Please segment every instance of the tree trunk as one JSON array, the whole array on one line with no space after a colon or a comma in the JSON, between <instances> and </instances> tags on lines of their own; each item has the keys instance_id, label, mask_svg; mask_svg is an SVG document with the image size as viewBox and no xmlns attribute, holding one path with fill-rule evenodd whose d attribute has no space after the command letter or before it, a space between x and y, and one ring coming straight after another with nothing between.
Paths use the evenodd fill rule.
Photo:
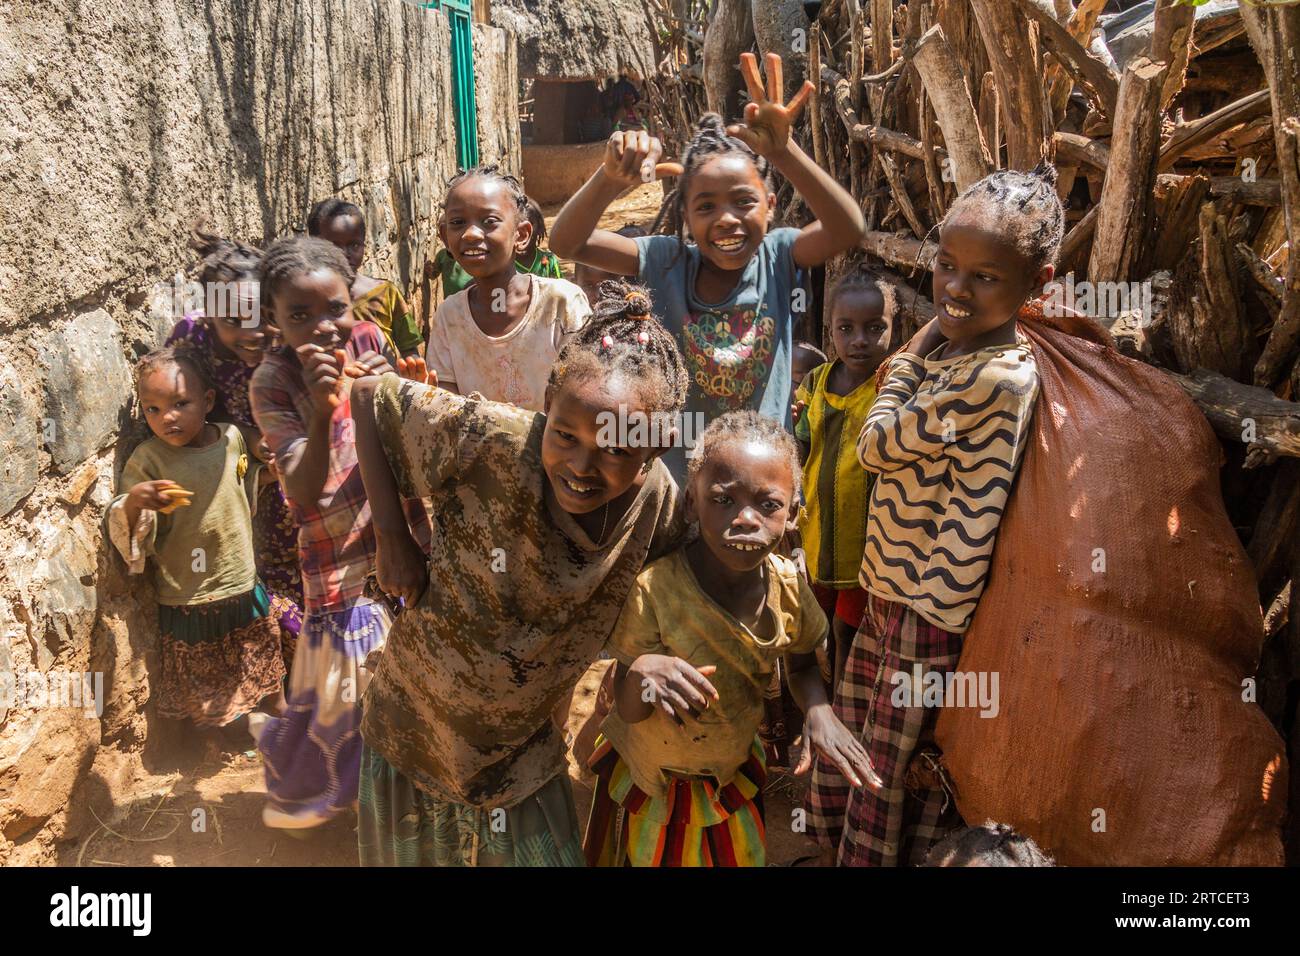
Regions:
<instances>
[{"instance_id":1,"label":"tree trunk","mask_svg":"<svg viewBox=\"0 0 1300 956\"><path fill-rule=\"evenodd\" d=\"M1003 0L970 0L997 85L1003 115L1009 167L1021 170L1031 170L1045 155L1050 134L1046 114L1036 27L1025 20L1018 7Z\"/></svg>"},{"instance_id":2,"label":"tree trunk","mask_svg":"<svg viewBox=\"0 0 1300 956\"><path fill-rule=\"evenodd\" d=\"M789 95L801 86L806 75L808 40L810 26L800 0L751 0L753 32L761 59L765 53L774 52L780 54L784 62L785 96Z\"/></svg>"},{"instance_id":3,"label":"tree trunk","mask_svg":"<svg viewBox=\"0 0 1300 956\"><path fill-rule=\"evenodd\" d=\"M741 54L750 48L754 41L753 25L749 0L716 0L716 6L706 31L703 52L703 76L707 109L721 114L725 120L732 120L740 116L740 91L744 86L739 80L738 66Z\"/></svg>"}]
</instances>

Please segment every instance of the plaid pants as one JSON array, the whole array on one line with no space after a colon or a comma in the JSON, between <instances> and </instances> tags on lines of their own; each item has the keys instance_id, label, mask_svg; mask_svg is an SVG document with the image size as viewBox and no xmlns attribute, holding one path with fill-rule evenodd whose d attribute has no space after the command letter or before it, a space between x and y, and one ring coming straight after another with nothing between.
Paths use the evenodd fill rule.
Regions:
<instances>
[{"instance_id":1,"label":"plaid pants","mask_svg":"<svg viewBox=\"0 0 1300 956\"><path fill-rule=\"evenodd\" d=\"M856 731L885 787L877 792L865 787L854 789L835 767L817 756L806 808L810 834L824 846L838 846L840 866L889 866L921 864L932 845L961 823L932 738L938 710L915 699L904 701L898 691L905 676L910 687L915 664L924 672L945 675L956 668L963 638L928 623L906 605L872 596L853 642L842 681L835 692L834 709L845 726Z\"/></svg>"}]
</instances>

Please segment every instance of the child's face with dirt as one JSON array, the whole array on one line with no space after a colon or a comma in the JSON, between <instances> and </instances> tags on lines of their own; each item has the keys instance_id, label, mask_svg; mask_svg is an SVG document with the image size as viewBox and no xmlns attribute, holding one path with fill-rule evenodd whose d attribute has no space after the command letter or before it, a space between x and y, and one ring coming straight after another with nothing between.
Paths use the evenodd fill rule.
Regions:
<instances>
[{"instance_id":1,"label":"child's face with dirt","mask_svg":"<svg viewBox=\"0 0 1300 956\"><path fill-rule=\"evenodd\" d=\"M356 323L352 315L350 290L344 276L330 268L319 268L290 277L282 282L276 290L270 314L284 342L294 351L308 343L329 351L340 348L347 342Z\"/></svg>"},{"instance_id":2,"label":"child's face with dirt","mask_svg":"<svg viewBox=\"0 0 1300 956\"><path fill-rule=\"evenodd\" d=\"M532 235L532 225L520 212L506 184L480 175L459 182L448 194L442 228L445 244L458 264L470 275L479 279L514 273L514 260L528 248Z\"/></svg>"},{"instance_id":3,"label":"child's face with dirt","mask_svg":"<svg viewBox=\"0 0 1300 956\"><path fill-rule=\"evenodd\" d=\"M886 302L878 288L846 288L837 294L831 308L831 333L837 357L855 377L865 378L873 374L888 352L892 331L892 319L885 315Z\"/></svg>"},{"instance_id":4,"label":"child's face with dirt","mask_svg":"<svg viewBox=\"0 0 1300 956\"><path fill-rule=\"evenodd\" d=\"M138 387L138 397L148 425L155 436L173 447L184 447L195 443L203 434L208 416L215 404L215 390L203 388L198 377L188 368L178 363L155 369L142 377Z\"/></svg>"},{"instance_id":5,"label":"child's face with dirt","mask_svg":"<svg viewBox=\"0 0 1300 956\"><path fill-rule=\"evenodd\" d=\"M1012 242L975 216L965 215L944 225L934 266L932 288L939 326L945 338L959 347L969 349L1010 339L1016 314L1030 296L1038 293L1053 275L1053 267L1048 265L1036 270L1030 260Z\"/></svg>"},{"instance_id":6,"label":"child's face with dirt","mask_svg":"<svg viewBox=\"0 0 1300 956\"><path fill-rule=\"evenodd\" d=\"M776 547L785 533L794 527L794 481L789 457L770 445L737 438L712 447L689 488L686 505L688 517L698 522L701 540L715 560L733 572L749 571L759 567L768 553Z\"/></svg>"},{"instance_id":7,"label":"child's face with dirt","mask_svg":"<svg viewBox=\"0 0 1300 956\"><path fill-rule=\"evenodd\" d=\"M262 324L257 280L248 276L235 284L235 288L226 295L210 295L209 309L206 319L222 347L249 367L257 366L265 354L267 331Z\"/></svg>"},{"instance_id":8,"label":"child's face with dirt","mask_svg":"<svg viewBox=\"0 0 1300 956\"><path fill-rule=\"evenodd\" d=\"M775 204L775 196L769 193L752 160L743 153L727 153L705 162L690 175L684 209L686 225L704 260L721 272L737 272L745 267L764 239Z\"/></svg>"},{"instance_id":9,"label":"child's face with dirt","mask_svg":"<svg viewBox=\"0 0 1300 956\"><path fill-rule=\"evenodd\" d=\"M594 376L567 379L548 399L541 453L542 465L558 503L565 511L575 515L590 513L643 484L649 463L664 450L657 447L623 445L609 441L609 421L636 421L638 416L651 416L638 383L624 376L616 375L602 380Z\"/></svg>"},{"instance_id":10,"label":"child's face with dirt","mask_svg":"<svg viewBox=\"0 0 1300 956\"><path fill-rule=\"evenodd\" d=\"M354 215L339 215L321 223L320 238L332 243L342 251L354 272L359 271L365 254L365 232L363 220Z\"/></svg>"}]
</instances>

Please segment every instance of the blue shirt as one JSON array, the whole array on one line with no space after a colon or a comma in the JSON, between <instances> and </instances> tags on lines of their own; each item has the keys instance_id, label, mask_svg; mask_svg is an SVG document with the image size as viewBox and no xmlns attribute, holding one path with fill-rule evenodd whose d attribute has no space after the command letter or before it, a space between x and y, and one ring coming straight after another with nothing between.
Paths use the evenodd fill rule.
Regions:
<instances>
[{"instance_id":1,"label":"blue shirt","mask_svg":"<svg viewBox=\"0 0 1300 956\"><path fill-rule=\"evenodd\" d=\"M675 237L658 235L635 239L639 257L639 280L650 289L656 318L675 336L691 379L682 438L686 448L692 448L706 424L727 411L753 409L789 428L792 339L792 299L797 277L791 248L800 230L781 227L768 233L745 269L739 283L725 300L715 303L700 302L694 291L700 260L699 248L692 242L683 247ZM663 459L680 485L686 475L686 459L682 447L672 449Z\"/></svg>"}]
</instances>

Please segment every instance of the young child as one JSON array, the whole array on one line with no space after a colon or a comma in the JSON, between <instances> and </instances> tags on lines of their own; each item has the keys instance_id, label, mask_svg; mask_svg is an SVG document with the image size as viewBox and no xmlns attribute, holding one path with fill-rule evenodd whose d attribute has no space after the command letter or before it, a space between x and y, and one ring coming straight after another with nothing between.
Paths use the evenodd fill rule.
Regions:
<instances>
[{"instance_id":1,"label":"young child","mask_svg":"<svg viewBox=\"0 0 1300 956\"><path fill-rule=\"evenodd\" d=\"M574 270L574 281L583 291L589 302L595 302L599 297L598 289L601 283L613 279L622 278L631 279L636 277L633 273L627 276L617 276L598 268L582 263L576 263ZM646 232L641 226L634 224L627 224L615 231L617 235L635 239L646 236Z\"/></svg>"},{"instance_id":2,"label":"young child","mask_svg":"<svg viewBox=\"0 0 1300 956\"><path fill-rule=\"evenodd\" d=\"M190 347L216 390L216 402L210 420L233 423L241 428L253 453L268 466L261 470L261 485L253 518L253 544L258 576L279 608L286 673L292 662L293 648L301 625L302 585L297 548L297 529L275 472L273 458L255 427L248 390L254 370L264 358L270 338L259 314L257 285L262 251L244 243L223 239L201 228L194 231L190 245L201 257L195 274L204 291L204 310L184 316L173 329L166 344Z\"/></svg>"},{"instance_id":3,"label":"young child","mask_svg":"<svg viewBox=\"0 0 1300 956\"><path fill-rule=\"evenodd\" d=\"M451 181L444 205L444 240L456 260L476 280L468 289L442 301L432 320L426 361L441 387L466 395L476 392L489 400L513 404L531 411L542 411L549 373L567 338L580 329L590 316L590 308L580 288L565 280L517 272L514 259L528 246L532 233L527 214L527 200L516 178L500 173L495 166L480 166L461 173Z\"/></svg>"},{"instance_id":4,"label":"young child","mask_svg":"<svg viewBox=\"0 0 1300 956\"><path fill-rule=\"evenodd\" d=\"M108 535L133 574L143 572L147 557L152 557L161 637L161 672L153 683L152 697L160 717L190 720L201 726L224 726L278 695L285 672L281 655L279 618L255 569L250 516L256 502L259 467L237 427L207 421L217 397L196 356L184 348L165 348L148 354L136 365L137 396L152 436L131 452L119 485L127 490L114 499L107 513Z\"/></svg>"},{"instance_id":5,"label":"young child","mask_svg":"<svg viewBox=\"0 0 1300 956\"><path fill-rule=\"evenodd\" d=\"M290 829L317 826L355 801L360 751L358 702L365 685L361 662L384 641L391 619L387 606L366 595L366 578L374 570L376 543L353 438L348 394L349 373L387 371L386 345L376 326L352 318L350 290L356 275L338 247L317 238L279 239L267 252L259 270L263 316L277 328L284 344L266 357L253 374L251 392L253 415L275 457L283 487L299 525L299 546L306 614L291 670L286 717L269 721L260 738L268 796L262 819L267 826ZM408 501L406 507L416 538L427 541L430 524L420 501Z\"/></svg>"},{"instance_id":6,"label":"young child","mask_svg":"<svg viewBox=\"0 0 1300 956\"><path fill-rule=\"evenodd\" d=\"M798 399L797 394L799 388L812 370L828 361L827 355L819 348L809 342L803 341L794 342L791 369L791 403L797 413L803 412L797 405ZM798 424L799 413L794 415L795 424Z\"/></svg>"},{"instance_id":7,"label":"young child","mask_svg":"<svg viewBox=\"0 0 1300 956\"><path fill-rule=\"evenodd\" d=\"M359 270L365 257L366 239L366 226L363 212L354 204L333 197L317 203L308 214L307 227L309 236L325 239L342 250L355 276L351 288L353 313L356 320L370 322L379 328L394 351L401 357L417 356L423 351L424 339L401 293L393 283L361 274Z\"/></svg>"},{"instance_id":8,"label":"young child","mask_svg":"<svg viewBox=\"0 0 1300 956\"><path fill-rule=\"evenodd\" d=\"M859 462L877 476L872 486L860 581L871 597L836 693L837 712L860 736L886 786L878 791L846 791L835 769L821 762L814 775L809 829L827 848L838 843L839 865L921 864L931 846L960 823L932 741L936 709L896 692L916 665L941 677L955 669L964 637L984 587L999 525L1024 448L1038 386L1034 354L1016 327L1017 311L1051 279L1065 219L1050 166L1030 172L998 171L960 194L941 224L938 253L932 267L936 314L889 363L858 443Z\"/></svg>"},{"instance_id":9,"label":"young child","mask_svg":"<svg viewBox=\"0 0 1300 956\"><path fill-rule=\"evenodd\" d=\"M564 279L559 259L551 251L541 248L541 243L546 239L546 229L544 215L538 203L533 199L526 197L526 216L532 230L529 241L522 251L516 254L515 269L521 273L530 274L553 279Z\"/></svg>"},{"instance_id":10,"label":"young child","mask_svg":"<svg viewBox=\"0 0 1300 956\"><path fill-rule=\"evenodd\" d=\"M836 686L868 598L858 581L866 535L866 511L872 476L857 462L856 443L876 396L874 376L879 364L890 353L896 308L894 287L861 265L841 277L831 289L826 305L836 360L813 369L796 394L796 404L803 407L794 431L804 450L805 516L799 525L807 569L820 605L832 623L832 687Z\"/></svg>"},{"instance_id":11,"label":"young child","mask_svg":"<svg viewBox=\"0 0 1300 956\"><path fill-rule=\"evenodd\" d=\"M687 520L698 524L698 536L686 546L650 564L638 577L609 644L617 664L614 683L615 709L606 719L590 763L598 778L584 850L591 866L764 866L766 850L761 798L767 774L763 747L756 734L763 711L763 696L778 658L787 655L791 690L806 715L804 757L796 773L807 771L815 749L856 783L872 774L863 748L831 711L813 653L825 635L827 623L797 565L774 551L796 518L799 469L794 441L778 423L750 411L725 414L706 428L691 464L686 501Z\"/></svg>"},{"instance_id":12,"label":"young child","mask_svg":"<svg viewBox=\"0 0 1300 956\"><path fill-rule=\"evenodd\" d=\"M764 93L754 56L742 54L742 69L750 96L743 125L727 127L716 113L703 116L680 164L656 164L663 146L644 131L612 134L603 165L565 206L552 227L551 245L557 254L618 274L634 273L651 289L657 316L677 338L693 380L686 408L694 423L706 423L724 412L749 408L788 426L793 331L792 302L796 267L813 267L856 245L864 234L864 220L855 200L790 139L791 127L813 87L809 81L786 105L782 104L782 63L776 54L767 55L768 93ZM606 207L626 188L668 173L681 175L676 189L667 197L654 231L663 223L672 234L633 240L595 228ZM816 220L802 229L770 229L776 197L768 181L769 165L782 173L806 201ZM686 477L684 451L675 448L665 460L680 483Z\"/></svg>"},{"instance_id":13,"label":"young child","mask_svg":"<svg viewBox=\"0 0 1300 956\"><path fill-rule=\"evenodd\" d=\"M580 865L584 859L562 739L550 715L602 649L641 567L676 546L681 532L676 487L658 459L672 433L651 444L647 429L609 430L611 418L652 423L675 418L685 392L687 375L671 337L651 320L646 292L623 285L599 303L592 321L567 346L552 371L544 414L384 377L356 382L352 396L358 445L379 541L379 585L407 599L364 700L360 854L366 865ZM430 496L440 526L427 564L413 543L397 504L399 494Z\"/></svg>"}]
</instances>

